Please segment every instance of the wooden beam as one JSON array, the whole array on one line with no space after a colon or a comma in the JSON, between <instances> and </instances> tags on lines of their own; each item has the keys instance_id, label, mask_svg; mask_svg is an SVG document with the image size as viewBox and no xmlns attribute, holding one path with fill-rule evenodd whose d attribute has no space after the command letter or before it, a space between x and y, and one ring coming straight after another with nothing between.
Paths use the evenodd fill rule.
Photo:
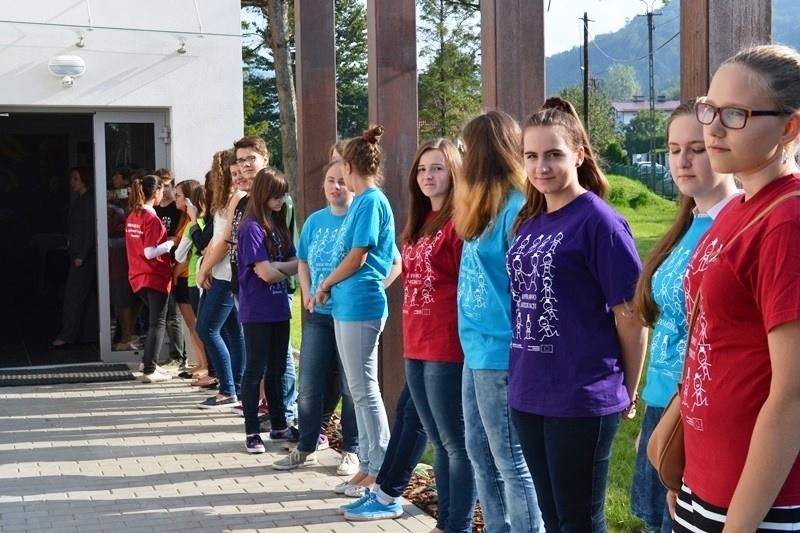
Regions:
<instances>
[{"instance_id":1,"label":"wooden beam","mask_svg":"<svg viewBox=\"0 0 800 533\"><path fill-rule=\"evenodd\" d=\"M329 148L337 139L336 79L334 15L334 0L295 0L296 81L297 85L298 153L298 224L308 216L325 205L325 199L322 192L323 168L328 161Z\"/></svg>"},{"instance_id":2,"label":"wooden beam","mask_svg":"<svg viewBox=\"0 0 800 533\"><path fill-rule=\"evenodd\" d=\"M418 119L416 29L416 8L414 0L368 0L367 5L369 58L368 62L369 122L384 125L385 131L381 144L384 151L383 170L384 178L383 189L393 208L397 233L401 233L406 221L408 209L407 174L418 144ZM402 306L403 296L402 283L399 279L389 290L389 317L381 339L380 358L380 385L390 422L394 417L395 406L405 382L402 331Z\"/></svg>"},{"instance_id":3,"label":"wooden beam","mask_svg":"<svg viewBox=\"0 0 800 533\"><path fill-rule=\"evenodd\" d=\"M481 14L481 58L483 106L488 109L500 109L521 120L540 107L545 98L544 7L544 2L532 0L482 0L480 4Z\"/></svg>"},{"instance_id":4,"label":"wooden beam","mask_svg":"<svg viewBox=\"0 0 800 533\"><path fill-rule=\"evenodd\" d=\"M712 76L721 63L745 46L771 42L771 0L761 0L757 2L750 0L681 0L681 99L685 101L705 94Z\"/></svg>"},{"instance_id":5,"label":"wooden beam","mask_svg":"<svg viewBox=\"0 0 800 533\"><path fill-rule=\"evenodd\" d=\"M686 101L706 94L709 82L708 47L708 0L681 0L680 11L681 18L680 23L680 47L681 61L680 68L681 100Z\"/></svg>"}]
</instances>

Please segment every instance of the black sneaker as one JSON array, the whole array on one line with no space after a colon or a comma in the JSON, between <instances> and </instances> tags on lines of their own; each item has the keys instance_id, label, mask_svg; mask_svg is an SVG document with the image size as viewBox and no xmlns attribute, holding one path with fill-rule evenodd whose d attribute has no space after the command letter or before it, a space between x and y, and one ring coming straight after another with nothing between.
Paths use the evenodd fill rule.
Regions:
<instances>
[{"instance_id":1,"label":"black sneaker","mask_svg":"<svg viewBox=\"0 0 800 533\"><path fill-rule=\"evenodd\" d=\"M239 404L239 400L235 397L231 397L218 400L216 396L212 396L201 402L197 404L197 408L210 410L213 409L229 409L234 406Z\"/></svg>"},{"instance_id":2,"label":"black sneaker","mask_svg":"<svg viewBox=\"0 0 800 533\"><path fill-rule=\"evenodd\" d=\"M270 431L270 440L275 441L299 442L299 431L295 426L290 426L283 430L274 430Z\"/></svg>"}]
</instances>

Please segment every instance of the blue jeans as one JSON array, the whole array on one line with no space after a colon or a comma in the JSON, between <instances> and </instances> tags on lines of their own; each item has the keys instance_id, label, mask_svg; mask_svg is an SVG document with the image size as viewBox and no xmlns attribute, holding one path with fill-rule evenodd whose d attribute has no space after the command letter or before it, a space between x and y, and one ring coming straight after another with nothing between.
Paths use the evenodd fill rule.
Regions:
<instances>
[{"instance_id":1,"label":"blue jeans","mask_svg":"<svg viewBox=\"0 0 800 533\"><path fill-rule=\"evenodd\" d=\"M357 426L353 402L346 384L344 372L336 345L334 322L331 315L314 312L306 315L303 326L300 360L302 365L300 377L300 389L298 399L300 435L298 449L304 452L312 452L316 450L322 425L328 421L322 419L325 414L324 401L331 374L338 371L338 376L341 381L342 405L341 423L342 427L342 451L354 453L358 448L358 439Z\"/></svg>"},{"instance_id":2,"label":"blue jeans","mask_svg":"<svg viewBox=\"0 0 800 533\"><path fill-rule=\"evenodd\" d=\"M294 425L298 419L298 393L296 381L296 370L292 344L290 339L287 347L286 366L286 378L284 382L283 398L284 406L286 413L286 418L290 425ZM289 292L288 296L289 308L292 309L293 294Z\"/></svg>"},{"instance_id":3,"label":"blue jeans","mask_svg":"<svg viewBox=\"0 0 800 533\"><path fill-rule=\"evenodd\" d=\"M545 527L548 532L575 533L602 533L606 531L604 503L611 452L611 446L620 422L620 412L602 416L569 418L544 416L527 413L511 408L512 419L518 431L524 454L533 477Z\"/></svg>"},{"instance_id":4,"label":"blue jeans","mask_svg":"<svg viewBox=\"0 0 800 533\"><path fill-rule=\"evenodd\" d=\"M287 373L285 353L289 340L289 320L280 322L266 323L243 323L244 334L248 356L247 363L242 382L242 404L245 422L245 431L247 435L259 433L258 408L262 378L265 386L271 427L275 431L287 429L287 425L283 394Z\"/></svg>"},{"instance_id":5,"label":"blue jeans","mask_svg":"<svg viewBox=\"0 0 800 533\"><path fill-rule=\"evenodd\" d=\"M243 333L234 304L229 281L213 278L211 287L203 293L196 326L197 333L204 345L208 356L212 361L220 382L219 394L230 397L236 396L240 385L246 361Z\"/></svg>"},{"instance_id":6,"label":"blue jeans","mask_svg":"<svg viewBox=\"0 0 800 533\"><path fill-rule=\"evenodd\" d=\"M633 477L631 495L631 514L643 520L650 531L665 533L672 533L672 521L666 505L666 489L659 480L657 472L648 459L646 451L649 440L656 425L663 415L664 408L647 406L643 417Z\"/></svg>"},{"instance_id":7,"label":"blue jeans","mask_svg":"<svg viewBox=\"0 0 800 533\"><path fill-rule=\"evenodd\" d=\"M405 363L408 386L434 452L434 469L438 498L438 513L437 527L446 533L457 532L471 533L472 521L476 496L474 473L466 448L463 410L460 402L462 383L462 363L437 362L406 359Z\"/></svg>"},{"instance_id":8,"label":"blue jeans","mask_svg":"<svg viewBox=\"0 0 800 533\"><path fill-rule=\"evenodd\" d=\"M510 419L508 401L508 372L504 370L473 370L464 365L463 370L462 396L467 450L474 469L478 497L482 508L486 533L507 532L538 532L542 530L541 516L532 479L523 455L516 429Z\"/></svg>"},{"instance_id":9,"label":"blue jeans","mask_svg":"<svg viewBox=\"0 0 800 533\"><path fill-rule=\"evenodd\" d=\"M397 402L395 420L382 466L376 478L376 485L385 495L396 498L402 495L425 449L427 442L426 435L407 385L405 385Z\"/></svg>"},{"instance_id":10,"label":"blue jeans","mask_svg":"<svg viewBox=\"0 0 800 533\"><path fill-rule=\"evenodd\" d=\"M387 418L378 383L378 340L386 319L379 319L363 321L339 321L334 319L335 336L351 395L353 400L358 428L360 471L373 477L377 476L383 462L390 435Z\"/></svg>"}]
</instances>

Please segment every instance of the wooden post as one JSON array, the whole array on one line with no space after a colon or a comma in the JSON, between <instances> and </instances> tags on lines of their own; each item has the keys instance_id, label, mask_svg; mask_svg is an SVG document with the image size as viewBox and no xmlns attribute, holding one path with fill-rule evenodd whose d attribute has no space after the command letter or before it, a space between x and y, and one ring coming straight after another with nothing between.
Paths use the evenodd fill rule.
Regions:
<instances>
[{"instance_id":1,"label":"wooden post","mask_svg":"<svg viewBox=\"0 0 800 533\"><path fill-rule=\"evenodd\" d=\"M545 99L544 7L544 2L528 0L482 0L480 4L481 14L481 61L483 106L488 109L500 109L510 114L520 121L539 108Z\"/></svg>"},{"instance_id":2,"label":"wooden post","mask_svg":"<svg viewBox=\"0 0 800 533\"><path fill-rule=\"evenodd\" d=\"M748 0L681 0L681 99L686 100L704 95L707 91L711 77L721 63L746 45L771 43L771 0L755 2Z\"/></svg>"},{"instance_id":3,"label":"wooden post","mask_svg":"<svg viewBox=\"0 0 800 533\"><path fill-rule=\"evenodd\" d=\"M295 26L298 134L298 189L297 193L298 211L298 227L307 216L325 205L325 199L322 192L323 168L328 161L329 148L337 139L337 127L334 13L334 0L295 0Z\"/></svg>"},{"instance_id":4,"label":"wooden post","mask_svg":"<svg viewBox=\"0 0 800 533\"><path fill-rule=\"evenodd\" d=\"M418 119L416 29L416 8L414 0L368 0L367 4L369 60L368 65L369 109L369 122L384 125L385 131L381 144L384 151L383 171L384 175L383 189L393 208L397 234L403 233L408 210L407 174L418 144ZM395 406L405 382L402 331L402 280L398 279L389 290L389 317L381 339L380 360L380 385L390 422L394 419Z\"/></svg>"}]
</instances>

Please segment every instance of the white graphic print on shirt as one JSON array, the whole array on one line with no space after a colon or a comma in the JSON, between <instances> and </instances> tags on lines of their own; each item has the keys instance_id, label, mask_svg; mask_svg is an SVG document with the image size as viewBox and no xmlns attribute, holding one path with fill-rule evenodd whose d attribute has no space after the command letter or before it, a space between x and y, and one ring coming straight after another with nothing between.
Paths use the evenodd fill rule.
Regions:
<instances>
[{"instance_id":1,"label":"white graphic print on shirt","mask_svg":"<svg viewBox=\"0 0 800 533\"><path fill-rule=\"evenodd\" d=\"M708 406L708 399L706 395L706 383L712 380L710 357L713 347L707 342L707 321L704 310L701 297L698 308L697 313L687 357L695 361L696 370L692 376L692 371L687 363L683 378L682 399L682 405L688 409L690 413L694 413L696 408L703 406ZM711 239L707 236L699 243L698 250L702 250L702 254L692 270L692 274L704 273L711 262L716 260L723 248L723 244L716 238ZM686 423L699 431L704 431L703 417L691 414L685 417ZM684 287L686 300L690 308L693 301L689 285L690 281L687 277Z\"/></svg>"},{"instance_id":2,"label":"white graphic print on shirt","mask_svg":"<svg viewBox=\"0 0 800 533\"><path fill-rule=\"evenodd\" d=\"M444 233L440 230L433 236L426 236L419 238L416 244L403 246L403 269L405 273L404 308L417 307L422 307L422 309L414 310L413 314L430 315L430 310L426 306L434 301L435 283L435 277L431 262L431 255L435 246Z\"/></svg>"},{"instance_id":3,"label":"white graphic print on shirt","mask_svg":"<svg viewBox=\"0 0 800 533\"><path fill-rule=\"evenodd\" d=\"M457 299L464 315L475 320L480 319L482 311L486 306L486 301L488 293L487 282L478 256L477 249L480 239L465 241L463 245Z\"/></svg>"},{"instance_id":4,"label":"white graphic print on shirt","mask_svg":"<svg viewBox=\"0 0 800 533\"><path fill-rule=\"evenodd\" d=\"M309 266L314 288L318 287L325 278L338 264L334 255L336 248L336 243L340 228L317 228L310 240L307 257L307 262Z\"/></svg>"},{"instance_id":5,"label":"white graphic print on shirt","mask_svg":"<svg viewBox=\"0 0 800 533\"><path fill-rule=\"evenodd\" d=\"M557 325L558 317L557 301L553 289L553 281L556 273L553 261L557 249L563 239L563 232L553 235L540 235L531 241L530 234L523 237L517 236L510 249L511 261L508 274L512 281L511 296L516 305L516 312L512 329L512 347L522 348L522 340L533 341L526 343L528 351L547 353L553 353L553 345L544 343L545 339L559 336ZM539 318L532 319L532 315Z\"/></svg>"}]
</instances>

